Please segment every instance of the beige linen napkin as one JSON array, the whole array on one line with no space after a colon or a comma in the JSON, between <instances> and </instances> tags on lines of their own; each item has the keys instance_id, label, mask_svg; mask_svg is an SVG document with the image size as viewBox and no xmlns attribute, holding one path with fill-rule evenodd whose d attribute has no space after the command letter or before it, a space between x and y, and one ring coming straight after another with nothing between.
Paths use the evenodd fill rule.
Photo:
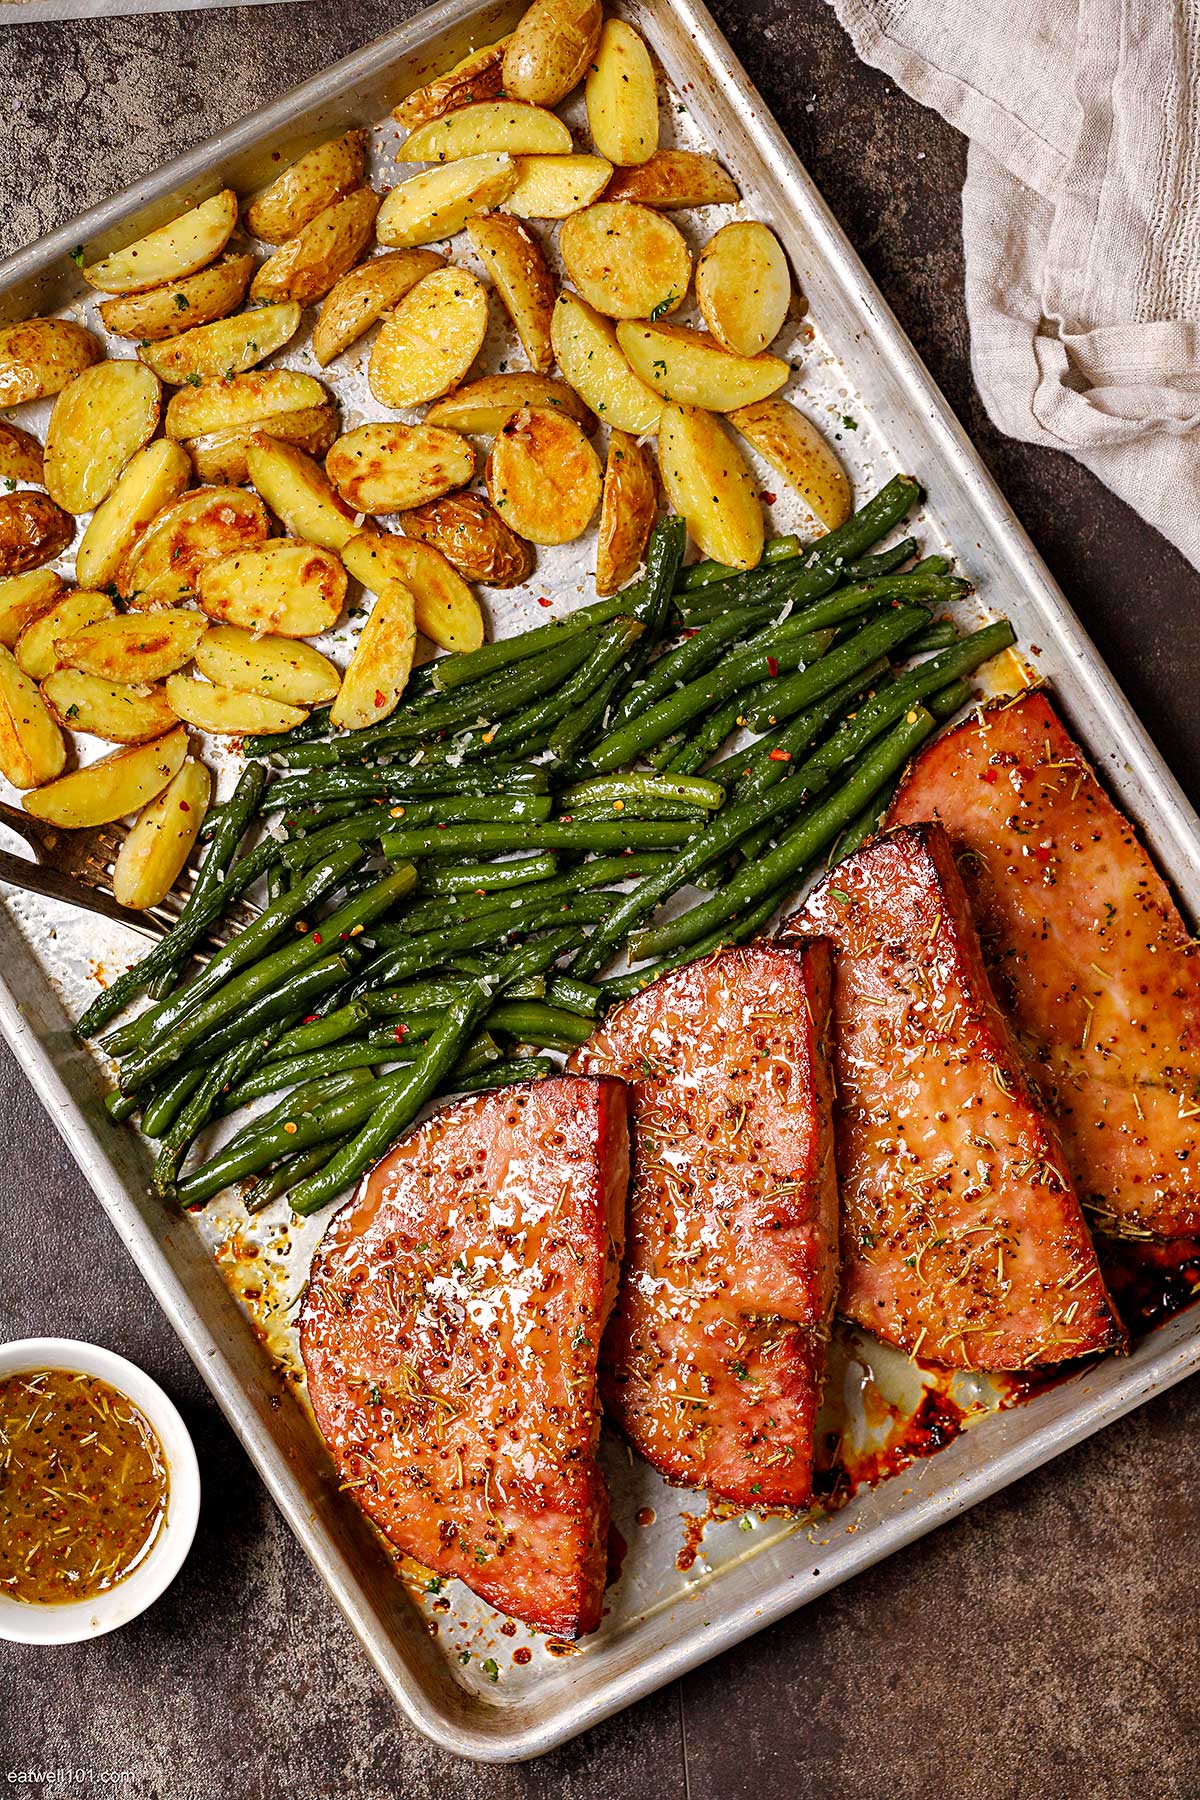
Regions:
<instances>
[{"instance_id":1,"label":"beige linen napkin","mask_svg":"<svg viewBox=\"0 0 1200 1800\"><path fill-rule=\"evenodd\" d=\"M971 138L963 197L966 296L975 377L994 423L1013 437L1067 450L1200 566L1200 0L1012 0L993 7L966 0L830 0L860 55Z\"/></svg>"}]
</instances>

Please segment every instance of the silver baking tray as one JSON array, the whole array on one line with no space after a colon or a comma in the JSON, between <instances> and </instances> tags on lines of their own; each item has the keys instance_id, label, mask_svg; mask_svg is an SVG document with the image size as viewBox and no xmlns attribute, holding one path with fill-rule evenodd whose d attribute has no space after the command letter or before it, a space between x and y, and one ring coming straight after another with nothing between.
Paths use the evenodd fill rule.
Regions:
<instances>
[{"instance_id":1,"label":"silver baking tray","mask_svg":"<svg viewBox=\"0 0 1200 1800\"><path fill-rule=\"evenodd\" d=\"M891 1443L889 1422L910 1417L925 1391L952 1394L970 1424L944 1450L858 1492L842 1509L795 1520L719 1517L698 1496L672 1491L614 1440L603 1444L617 1527L628 1545L601 1630L574 1647L508 1625L455 1584L431 1594L423 1573L392 1556L338 1485L306 1406L290 1322L320 1221L293 1233L278 1212L251 1226L235 1198L210 1208L200 1222L171 1215L149 1192L147 1152L133 1133L112 1127L102 1109L104 1067L72 1038L69 1025L100 974L131 959L135 944L48 902L12 895L0 909L0 1026L142 1273L407 1719L448 1751L484 1761L518 1760L544 1752L861 1571L1096 1431L1200 1366L1200 1313L1177 1313L1122 1358L1110 1357L1012 1407L1002 1384L934 1375L838 1328L827 1400L828 1430L865 1454ZM899 468L918 474L932 498L918 529L928 545L952 547L976 582L972 613L1008 612L1030 668L1047 679L1108 784L1135 819L1180 896L1200 895L1199 822L834 220L699 0L625 0L618 6L646 35L670 84L662 116L668 140L716 150L742 187L744 213L769 221L785 244L808 305L790 324L795 393L835 433L861 493ZM392 185L398 134L386 115L416 84L510 27L521 5L448 0L0 266L0 320L53 311L91 316L70 250L115 248L225 184L247 194L312 142L352 124L374 124L375 184ZM528 602L573 600L589 567L574 550L544 557ZM365 398L360 360L335 374L347 425ZM499 632L525 623L507 596ZM728 214L700 215L705 233ZM305 366L305 350L281 358Z\"/></svg>"}]
</instances>

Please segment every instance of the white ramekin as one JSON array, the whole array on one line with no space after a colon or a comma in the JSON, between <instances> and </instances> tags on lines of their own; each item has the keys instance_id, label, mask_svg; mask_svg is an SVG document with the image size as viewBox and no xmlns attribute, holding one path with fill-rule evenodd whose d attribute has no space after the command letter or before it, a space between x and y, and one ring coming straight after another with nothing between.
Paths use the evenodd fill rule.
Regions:
<instances>
[{"instance_id":1,"label":"white ramekin","mask_svg":"<svg viewBox=\"0 0 1200 1800\"><path fill-rule=\"evenodd\" d=\"M0 1376L46 1368L67 1369L100 1378L133 1400L158 1435L168 1468L169 1488L167 1511L152 1550L131 1574L111 1589L82 1601L46 1605L21 1602L0 1594L0 1639L31 1644L67 1644L99 1636L129 1622L157 1600L177 1574L191 1546L198 1518L200 1493L199 1471L192 1442L180 1414L165 1392L137 1366L109 1350L83 1342L58 1338L31 1338L0 1345Z\"/></svg>"}]
</instances>

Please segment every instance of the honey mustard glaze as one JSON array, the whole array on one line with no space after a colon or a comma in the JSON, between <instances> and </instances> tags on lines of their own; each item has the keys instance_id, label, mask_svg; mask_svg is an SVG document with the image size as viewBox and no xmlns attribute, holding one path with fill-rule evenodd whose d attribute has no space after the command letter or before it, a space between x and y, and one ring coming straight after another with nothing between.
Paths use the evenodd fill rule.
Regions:
<instances>
[{"instance_id":1,"label":"honey mustard glaze","mask_svg":"<svg viewBox=\"0 0 1200 1800\"><path fill-rule=\"evenodd\" d=\"M25 1603L56 1604L86 1600L118 1584L145 1559L161 1530L168 1504L169 1474L161 1444L150 1423L127 1396L97 1377L65 1369L43 1369L0 1376L0 1594Z\"/></svg>"}]
</instances>

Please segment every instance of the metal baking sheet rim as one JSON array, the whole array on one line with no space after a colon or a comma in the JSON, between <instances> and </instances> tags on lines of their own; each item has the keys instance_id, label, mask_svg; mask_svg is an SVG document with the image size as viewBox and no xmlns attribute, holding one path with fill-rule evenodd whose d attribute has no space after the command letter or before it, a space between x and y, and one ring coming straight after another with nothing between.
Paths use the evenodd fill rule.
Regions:
<instances>
[{"instance_id":1,"label":"metal baking sheet rim","mask_svg":"<svg viewBox=\"0 0 1200 1800\"><path fill-rule=\"evenodd\" d=\"M855 1538L835 1544L801 1588L797 1574L664 1646L588 1692L581 1681L569 1703L552 1716L527 1722L515 1708L496 1707L494 1726L466 1725L438 1703L395 1641L350 1559L318 1516L315 1493L307 1493L278 1431L269 1428L266 1393L255 1395L234 1369L235 1349L244 1353L245 1325L223 1285L228 1342L180 1278L98 1132L72 1095L50 1050L27 1016L50 991L20 1000L7 974L0 979L0 1029L139 1269L291 1527L407 1719L442 1748L468 1759L507 1763L541 1755L917 1539L1116 1420L1200 1367L1200 1332L1185 1314L1150 1334L1115 1376L1105 1363L1105 1393L1087 1399L1088 1372L1047 1395L1053 1415L970 1470L964 1471ZM764 164L795 194L797 220L818 255L851 283L878 350L902 382L935 456L957 469L993 542L1066 647L1098 713L1104 717L1160 829L1193 858L1200 858L1200 823L931 378L703 5L694 0L670 2L701 62L720 76L722 95ZM198 179L297 116L337 98L432 38L488 9L474 0L445 0L270 105L0 264L0 290L34 278L81 241L93 241L132 212ZM970 1439L961 1439L935 1459L943 1473L951 1470Z\"/></svg>"}]
</instances>

